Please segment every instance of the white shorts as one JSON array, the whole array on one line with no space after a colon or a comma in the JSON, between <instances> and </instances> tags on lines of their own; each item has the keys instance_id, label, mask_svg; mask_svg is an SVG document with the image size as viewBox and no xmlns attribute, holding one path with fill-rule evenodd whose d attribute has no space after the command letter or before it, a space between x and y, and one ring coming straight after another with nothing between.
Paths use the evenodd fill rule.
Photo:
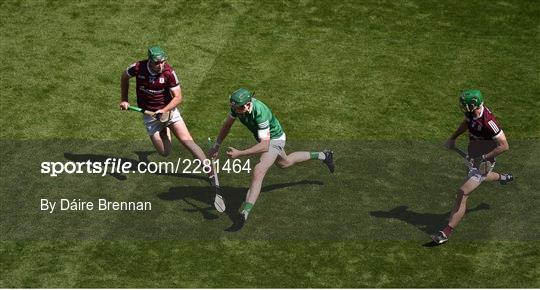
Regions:
<instances>
[{"instance_id":1,"label":"white shorts","mask_svg":"<svg viewBox=\"0 0 540 290\"><path fill-rule=\"evenodd\" d=\"M282 156L285 154L285 150L284 150L286 142L286 136L284 132L281 136L275 139L271 139L270 141L269 148L269 152L272 152L278 155L278 156Z\"/></svg>"},{"instance_id":2,"label":"white shorts","mask_svg":"<svg viewBox=\"0 0 540 290\"><path fill-rule=\"evenodd\" d=\"M486 179L487 175L481 175L479 169L471 165L468 165L469 169L468 174L468 178L479 183L483 182ZM493 162L488 172L488 174L493 170L495 165L495 162Z\"/></svg>"},{"instance_id":3,"label":"white shorts","mask_svg":"<svg viewBox=\"0 0 540 290\"><path fill-rule=\"evenodd\" d=\"M166 122L162 122L159 120L154 118L154 117L146 115L143 115L143 121L148 133L150 136L155 134L156 133L161 131L170 125L181 120L182 120L182 118L178 109L174 107L174 109L170 111L168 120Z\"/></svg>"}]
</instances>

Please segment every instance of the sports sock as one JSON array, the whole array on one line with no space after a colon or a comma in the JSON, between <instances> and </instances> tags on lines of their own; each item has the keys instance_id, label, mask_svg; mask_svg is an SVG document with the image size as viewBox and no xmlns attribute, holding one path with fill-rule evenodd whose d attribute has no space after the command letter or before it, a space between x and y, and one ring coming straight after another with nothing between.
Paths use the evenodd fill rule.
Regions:
<instances>
[{"instance_id":1,"label":"sports sock","mask_svg":"<svg viewBox=\"0 0 540 290\"><path fill-rule=\"evenodd\" d=\"M310 159L315 160L324 160L326 158L324 153L322 152L310 152Z\"/></svg>"},{"instance_id":2,"label":"sports sock","mask_svg":"<svg viewBox=\"0 0 540 290\"><path fill-rule=\"evenodd\" d=\"M507 179L507 178L506 174L500 174L499 172L499 180L502 180L503 181Z\"/></svg>"},{"instance_id":3,"label":"sports sock","mask_svg":"<svg viewBox=\"0 0 540 290\"><path fill-rule=\"evenodd\" d=\"M248 202L245 202L244 204L243 211L246 211L249 215L249 213L253 207L253 204Z\"/></svg>"},{"instance_id":4,"label":"sports sock","mask_svg":"<svg viewBox=\"0 0 540 290\"><path fill-rule=\"evenodd\" d=\"M454 229L455 228L450 227L452 226L447 225L442 231L446 236L446 237L450 237L450 236L452 233Z\"/></svg>"}]
</instances>

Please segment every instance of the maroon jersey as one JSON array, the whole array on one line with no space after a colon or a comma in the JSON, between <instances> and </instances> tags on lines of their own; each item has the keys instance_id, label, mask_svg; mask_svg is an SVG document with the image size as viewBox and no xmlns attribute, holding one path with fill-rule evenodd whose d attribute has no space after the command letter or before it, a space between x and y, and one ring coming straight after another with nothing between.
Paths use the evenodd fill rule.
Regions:
<instances>
[{"instance_id":1,"label":"maroon jersey","mask_svg":"<svg viewBox=\"0 0 540 290\"><path fill-rule=\"evenodd\" d=\"M179 80L175 72L169 64L165 63L163 72L156 74L150 71L148 60L142 60L131 65L126 69L126 73L131 77L136 77L136 88L137 102L138 106L144 109L154 111L164 108L172 99L170 89L180 86Z\"/></svg>"},{"instance_id":2,"label":"maroon jersey","mask_svg":"<svg viewBox=\"0 0 540 290\"><path fill-rule=\"evenodd\" d=\"M469 138L468 154L472 157L477 157L488 153L494 149L497 145L496 137L502 132L502 130L494 115L487 107L483 106L481 114L478 118L467 117L466 120L468 124Z\"/></svg>"}]
</instances>

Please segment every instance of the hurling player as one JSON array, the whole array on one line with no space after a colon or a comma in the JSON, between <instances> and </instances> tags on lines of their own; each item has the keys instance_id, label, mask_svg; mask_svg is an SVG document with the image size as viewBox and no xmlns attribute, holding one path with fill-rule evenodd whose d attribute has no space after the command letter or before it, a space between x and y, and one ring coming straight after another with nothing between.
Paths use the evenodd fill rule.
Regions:
<instances>
[{"instance_id":1,"label":"hurling player","mask_svg":"<svg viewBox=\"0 0 540 290\"><path fill-rule=\"evenodd\" d=\"M446 142L445 146L450 149L455 148L455 140L462 134L467 131L469 132L468 158L470 157L468 179L460 188L457 192L455 203L450 215L448 224L431 238L437 244L441 244L446 242L465 214L467 200L471 192L477 188L484 181L497 181L503 185L513 180L512 174L503 174L492 171L495 165L495 157L509 149L509 146L505 135L503 131L492 112L484 105L484 99L482 93L478 90L466 90L461 95L459 101L465 116L464 120Z\"/></svg>"},{"instance_id":2,"label":"hurling player","mask_svg":"<svg viewBox=\"0 0 540 290\"><path fill-rule=\"evenodd\" d=\"M136 86L137 106L143 109L156 112L155 117L143 115L143 120L149 136L158 153L163 156L169 156L171 149L171 130L176 137L193 155L196 158L203 162L206 158L204 151L195 143L177 107L182 101L182 96L179 78L173 69L167 62L167 55L161 47L157 46L148 47L148 59L139 61L132 64L122 73L121 80L121 97L120 108L127 111L129 104L128 99L129 79L135 76L136 82ZM210 182L215 185L212 171L210 174ZM159 118L160 115L169 116Z\"/></svg>"},{"instance_id":3,"label":"hurling player","mask_svg":"<svg viewBox=\"0 0 540 290\"><path fill-rule=\"evenodd\" d=\"M214 157L218 155L220 145L229 133L231 127L237 118L251 131L257 142L254 146L243 150L240 150L230 147L226 154L231 158L237 158L243 156L260 155L260 161L255 167L252 174L250 187L247 193L245 202L239 217L242 226L248 216L260 193L263 179L267 171L274 163L281 168L285 168L311 159L316 160L320 160L329 168L330 172L334 172L333 152L329 150L325 150L321 152L294 152L288 155L285 151L286 136L279 122L268 106L261 101L253 97L253 93L246 89L240 88L234 92L229 96L231 109L219 133L214 146L209 152L209 156Z\"/></svg>"}]
</instances>

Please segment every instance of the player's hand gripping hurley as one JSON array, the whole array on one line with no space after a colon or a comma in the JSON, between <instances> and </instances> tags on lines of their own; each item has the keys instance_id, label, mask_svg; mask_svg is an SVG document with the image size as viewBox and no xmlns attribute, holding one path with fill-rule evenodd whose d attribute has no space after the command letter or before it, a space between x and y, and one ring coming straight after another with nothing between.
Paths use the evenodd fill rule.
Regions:
<instances>
[{"instance_id":1,"label":"player's hand gripping hurley","mask_svg":"<svg viewBox=\"0 0 540 290\"><path fill-rule=\"evenodd\" d=\"M485 160L483 156L474 158L470 158L466 152L455 146L454 145L451 149L458 153L459 155L465 159L465 164L469 167L477 168L480 174L484 175L488 174L491 168L492 164L489 160Z\"/></svg>"},{"instance_id":2,"label":"player's hand gripping hurley","mask_svg":"<svg viewBox=\"0 0 540 290\"><path fill-rule=\"evenodd\" d=\"M165 123L169 121L170 117L170 112L158 113L140 108L135 106L128 106L128 109L134 111L142 113L149 116L153 117L163 123Z\"/></svg>"}]
</instances>

